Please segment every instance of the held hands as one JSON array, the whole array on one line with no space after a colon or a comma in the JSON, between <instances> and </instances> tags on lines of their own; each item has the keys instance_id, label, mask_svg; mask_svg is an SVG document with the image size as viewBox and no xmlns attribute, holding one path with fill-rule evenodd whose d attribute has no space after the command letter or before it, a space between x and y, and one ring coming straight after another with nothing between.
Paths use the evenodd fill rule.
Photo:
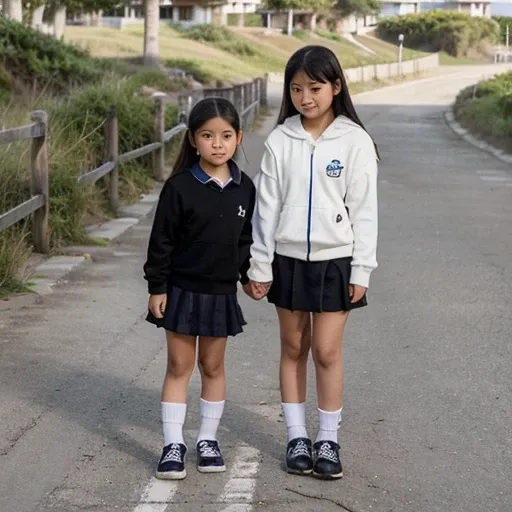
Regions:
<instances>
[{"instance_id":1,"label":"held hands","mask_svg":"<svg viewBox=\"0 0 512 512\"><path fill-rule=\"evenodd\" d=\"M267 295L270 288L271 282L266 283L262 283L256 282L251 280L251 281L243 286L244 291L247 295L255 300L260 300Z\"/></svg>"},{"instance_id":2,"label":"held hands","mask_svg":"<svg viewBox=\"0 0 512 512\"><path fill-rule=\"evenodd\" d=\"M366 292L367 288L364 287L356 284L349 284L349 296L351 300L351 303L355 303L362 299L364 296Z\"/></svg>"},{"instance_id":3,"label":"held hands","mask_svg":"<svg viewBox=\"0 0 512 512\"><path fill-rule=\"evenodd\" d=\"M162 318L166 308L167 298L167 294L157 294L155 295L150 295L148 307L149 311L153 314L154 317L159 319Z\"/></svg>"}]
</instances>

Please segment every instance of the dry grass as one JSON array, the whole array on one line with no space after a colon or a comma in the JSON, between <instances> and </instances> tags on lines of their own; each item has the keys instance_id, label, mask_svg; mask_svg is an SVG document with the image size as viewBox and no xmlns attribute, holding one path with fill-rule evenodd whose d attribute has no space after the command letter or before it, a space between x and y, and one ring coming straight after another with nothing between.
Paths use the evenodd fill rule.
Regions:
<instances>
[{"instance_id":1,"label":"dry grass","mask_svg":"<svg viewBox=\"0 0 512 512\"><path fill-rule=\"evenodd\" d=\"M270 71L282 71L290 55L298 49L308 44L321 44L328 47L334 51L345 68L355 67L376 62L388 62L396 59L397 47L369 36L358 36L359 40L377 53L377 57L344 40L336 41L313 34L308 39L299 39L274 32L268 33L262 28L231 28L237 35L246 39L258 50L257 55L240 57L188 38L162 23L160 29L160 54L162 60L177 58L193 61L199 64L202 70L217 78L226 79L237 79L255 76ZM120 30L101 27L85 27L67 26L65 33L65 39L87 48L91 51L92 55L100 57L135 58L141 55L143 50L143 25L133 25ZM404 59L422 55L422 53L404 49Z\"/></svg>"},{"instance_id":2,"label":"dry grass","mask_svg":"<svg viewBox=\"0 0 512 512\"><path fill-rule=\"evenodd\" d=\"M256 76L262 72L264 63L254 63L247 59L242 59L228 53L186 38L163 23L160 28L160 55L163 60L175 58L186 59L200 63L203 70L216 77L230 79ZM89 49L92 55L100 57L132 58L140 56L143 50L143 26L134 25L121 30L100 27L83 27L67 26L65 33L65 40Z\"/></svg>"},{"instance_id":3,"label":"dry grass","mask_svg":"<svg viewBox=\"0 0 512 512\"><path fill-rule=\"evenodd\" d=\"M388 62L397 60L398 56L398 46L380 39L371 34L361 35L354 36L356 40L378 54L381 60ZM425 56L425 53L407 48L404 47L403 52L403 59L408 60L419 57Z\"/></svg>"}]
</instances>

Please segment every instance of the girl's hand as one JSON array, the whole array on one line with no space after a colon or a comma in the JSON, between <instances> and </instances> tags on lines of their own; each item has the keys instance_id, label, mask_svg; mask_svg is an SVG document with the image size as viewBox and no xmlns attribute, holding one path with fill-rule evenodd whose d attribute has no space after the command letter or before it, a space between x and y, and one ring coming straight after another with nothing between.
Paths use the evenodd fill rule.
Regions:
<instances>
[{"instance_id":1,"label":"girl's hand","mask_svg":"<svg viewBox=\"0 0 512 512\"><path fill-rule=\"evenodd\" d=\"M256 300L256 299L255 295L254 297L253 288L250 282L243 285L243 289L246 294L247 295L253 299Z\"/></svg>"},{"instance_id":2,"label":"girl's hand","mask_svg":"<svg viewBox=\"0 0 512 512\"><path fill-rule=\"evenodd\" d=\"M272 283L273 282L263 283L251 281L250 281L249 285L250 284L255 300L259 300L266 296L269 290Z\"/></svg>"},{"instance_id":3,"label":"girl's hand","mask_svg":"<svg viewBox=\"0 0 512 512\"><path fill-rule=\"evenodd\" d=\"M351 300L351 303L355 303L362 299L364 296L367 290L368 289L364 287L356 284L349 284L349 296Z\"/></svg>"},{"instance_id":4,"label":"girl's hand","mask_svg":"<svg viewBox=\"0 0 512 512\"><path fill-rule=\"evenodd\" d=\"M154 317L159 319L162 318L166 308L167 300L167 294L158 294L156 295L150 295L148 307L149 311L153 314Z\"/></svg>"}]
</instances>

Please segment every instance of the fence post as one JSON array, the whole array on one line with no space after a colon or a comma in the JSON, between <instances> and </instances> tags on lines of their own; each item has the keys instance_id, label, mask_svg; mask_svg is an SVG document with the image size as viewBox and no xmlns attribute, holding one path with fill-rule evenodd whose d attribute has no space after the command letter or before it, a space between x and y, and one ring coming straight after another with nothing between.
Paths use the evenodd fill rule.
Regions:
<instances>
[{"instance_id":1,"label":"fence post","mask_svg":"<svg viewBox=\"0 0 512 512\"><path fill-rule=\"evenodd\" d=\"M153 96L155 100L154 110L155 114L154 125L154 142L158 142L162 144L158 149L154 151L152 157L153 177L158 181L163 181L165 177L165 145L164 141L165 123L165 105L163 99L164 95L160 93L157 93Z\"/></svg>"},{"instance_id":2,"label":"fence post","mask_svg":"<svg viewBox=\"0 0 512 512\"><path fill-rule=\"evenodd\" d=\"M239 85L235 85L234 87L233 85L233 90L234 104L238 112L241 114L242 109L241 106L241 88Z\"/></svg>"},{"instance_id":3,"label":"fence post","mask_svg":"<svg viewBox=\"0 0 512 512\"><path fill-rule=\"evenodd\" d=\"M261 87L262 79L258 77L255 81L255 92L257 104L256 110L256 114L258 115L260 111L261 105Z\"/></svg>"},{"instance_id":4,"label":"fence post","mask_svg":"<svg viewBox=\"0 0 512 512\"><path fill-rule=\"evenodd\" d=\"M31 179L31 192L32 196L40 194L44 196L44 205L34 212L32 223L32 233L35 250L40 253L49 253L49 230L48 226L49 208L49 178L48 174L47 139L47 115L45 111L34 111L31 115L31 120L40 124L42 131L41 135L32 139L30 163Z\"/></svg>"},{"instance_id":5,"label":"fence post","mask_svg":"<svg viewBox=\"0 0 512 512\"><path fill-rule=\"evenodd\" d=\"M268 86L269 74L267 73L262 77L260 90L261 90L260 94L261 96L260 101L260 105L263 106L267 106L268 102L267 92Z\"/></svg>"},{"instance_id":6,"label":"fence post","mask_svg":"<svg viewBox=\"0 0 512 512\"><path fill-rule=\"evenodd\" d=\"M109 204L111 209L115 212L117 211L119 204L119 195L118 190L119 172L117 163L118 155L118 121L116 108L112 107L107 119L105 130L106 142L106 160L115 162L115 165L110 174L109 179Z\"/></svg>"}]
</instances>

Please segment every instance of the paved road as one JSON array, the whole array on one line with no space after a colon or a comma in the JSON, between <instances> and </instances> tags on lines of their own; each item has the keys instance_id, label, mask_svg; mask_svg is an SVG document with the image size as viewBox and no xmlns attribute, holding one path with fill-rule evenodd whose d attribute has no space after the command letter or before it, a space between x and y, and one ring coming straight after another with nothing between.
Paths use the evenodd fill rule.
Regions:
<instances>
[{"instance_id":1,"label":"paved road","mask_svg":"<svg viewBox=\"0 0 512 512\"><path fill-rule=\"evenodd\" d=\"M346 474L344 481L330 484L284 474L280 467L284 449L284 427L280 413L277 377L278 358L277 327L271 306L240 298L249 323L246 333L230 343L228 359L229 397L221 435L229 472L211 477L197 474L189 458L189 478L178 484L155 482L151 477L160 451L159 394L166 359L161 334L142 320L147 297L141 270L150 223L147 219L132 229L112 247L95 249L93 262L76 270L53 294L30 306L16 300L0 308L0 512L94 511L151 512L248 512L252 510L321 512L338 510L384 512L511 512L510 468L512 463L511 362L512 304L512 170L505 164L461 141L444 123L441 115L460 88L491 72L491 68L460 68L456 74L358 96L358 109L381 148L380 187L380 267L373 277L369 308L352 314L345 344L346 392L341 440ZM194 374L186 436L190 445L197 428L198 378ZM251 171L255 170L264 137L253 135L245 143ZM309 406L314 414L314 381L311 374ZM312 415L311 434L316 430L316 414Z\"/></svg>"}]
</instances>

